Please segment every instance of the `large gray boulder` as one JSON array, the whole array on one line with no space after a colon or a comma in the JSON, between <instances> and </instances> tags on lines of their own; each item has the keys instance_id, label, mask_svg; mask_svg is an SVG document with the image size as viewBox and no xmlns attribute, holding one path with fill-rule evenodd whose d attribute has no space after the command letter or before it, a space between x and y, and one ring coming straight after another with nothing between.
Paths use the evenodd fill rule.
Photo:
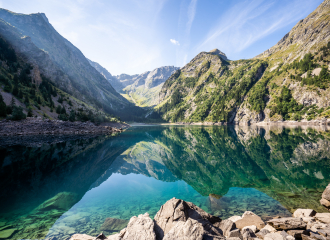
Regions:
<instances>
[{"instance_id":1,"label":"large gray boulder","mask_svg":"<svg viewBox=\"0 0 330 240\"><path fill-rule=\"evenodd\" d=\"M195 220L202 225L205 235L209 234L217 236L222 236L222 231L218 227L219 223L222 222L220 218L213 216L207 213L203 210L190 202L186 202L179 199L173 198L166 202L157 213L154 219L155 225L155 231L157 239L161 239L179 222L185 222L189 219ZM184 226L181 223L179 226L180 227Z\"/></svg>"},{"instance_id":2,"label":"large gray boulder","mask_svg":"<svg viewBox=\"0 0 330 240\"><path fill-rule=\"evenodd\" d=\"M313 209L302 209L298 208L293 214L293 217L298 218L314 217L316 213Z\"/></svg>"},{"instance_id":3,"label":"large gray boulder","mask_svg":"<svg viewBox=\"0 0 330 240\"><path fill-rule=\"evenodd\" d=\"M277 230L282 230L301 229L306 229L307 224L300 218L297 218L289 217L287 218L283 218L273 219L267 222L267 223L273 227Z\"/></svg>"},{"instance_id":4,"label":"large gray boulder","mask_svg":"<svg viewBox=\"0 0 330 240\"><path fill-rule=\"evenodd\" d=\"M177 222L174 227L172 227L170 231L164 236L163 240L201 240L203 239L204 231L202 224L197 221L192 219L188 219L188 220L184 222L182 221Z\"/></svg>"},{"instance_id":5,"label":"large gray boulder","mask_svg":"<svg viewBox=\"0 0 330 240\"><path fill-rule=\"evenodd\" d=\"M124 240L156 240L156 235L154 231L154 223L152 219L150 218L148 213L145 213L143 216L142 214L137 217L135 216L131 218L128 224L125 232L122 238Z\"/></svg>"}]
</instances>

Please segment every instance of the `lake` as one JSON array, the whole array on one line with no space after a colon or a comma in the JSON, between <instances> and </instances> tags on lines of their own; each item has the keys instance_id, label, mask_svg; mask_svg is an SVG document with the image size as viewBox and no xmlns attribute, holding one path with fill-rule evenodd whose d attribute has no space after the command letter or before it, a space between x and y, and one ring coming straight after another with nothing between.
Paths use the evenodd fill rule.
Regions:
<instances>
[{"instance_id":1,"label":"lake","mask_svg":"<svg viewBox=\"0 0 330 240\"><path fill-rule=\"evenodd\" d=\"M253 127L213 126L154 126L133 127L117 136L55 137L32 137L0 138L0 157L0 185L1 189L0 206L0 239L68 239L73 233L83 233L95 236L101 232L111 234L123 228L131 217L148 212L152 218L166 201L174 197L192 202L209 213L225 219L234 215L241 215L248 210L257 214L265 220L275 216L290 216L296 208L312 208L319 212L327 211L319 203L323 191L330 181L330 131L313 128Z\"/></svg>"}]
</instances>

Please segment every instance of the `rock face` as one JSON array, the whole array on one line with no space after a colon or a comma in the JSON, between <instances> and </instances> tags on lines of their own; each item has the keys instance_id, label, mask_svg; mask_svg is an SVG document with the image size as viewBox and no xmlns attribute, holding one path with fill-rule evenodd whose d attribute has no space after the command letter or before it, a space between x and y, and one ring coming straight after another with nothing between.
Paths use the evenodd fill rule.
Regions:
<instances>
[{"instance_id":1,"label":"rock face","mask_svg":"<svg viewBox=\"0 0 330 240\"><path fill-rule=\"evenodd\" d=\"M322 195L322 200L321 198L320 203L324 206L329 210L330 210L330 184L329 184L324 191Z\"/></svg>"},{"instance_id":2,"label":"rock face","mask_svg":"<svg viewBox=\"0 0 330 240\"><path fill-rule=\"evenodd\" d=\"M154 230L154 223L152 219L150 218L148 213L147 213L143 215L142 214L137 217L132 217L129 222L127 228L120 233L122 235L122 239L133 240L156 240L156 236Z\"/></svg>"},{"instance_id":3,"label":"rock face","mask_svg":"<svg viewBox=\"0 0 330 240\"><path fill-rule=\"evenodd\" d=\"M118 92L120 93L130 101L133 101L136 105L141 106L153 106L159 104L159 92L164 83L175 71L179 69L178 67L170 66L164 66L156 69L139 74L133 75L123 74L109 78L108 79Z\"/></svg>"}]
</instances>

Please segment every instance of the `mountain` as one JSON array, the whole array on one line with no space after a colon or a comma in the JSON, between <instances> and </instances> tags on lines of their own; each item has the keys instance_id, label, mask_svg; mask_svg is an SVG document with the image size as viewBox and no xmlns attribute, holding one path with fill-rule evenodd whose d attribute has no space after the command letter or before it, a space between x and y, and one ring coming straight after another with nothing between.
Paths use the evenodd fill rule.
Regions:
<instances>
[{"instance_id":1,"label":"mountain","mask_svg":"<svg viewBox=\"0 0 330 240\"><path fill-rule=\"evenodd\" d=\"M119 94L115 90L107 79L98 72L89 62L82 52L71 43L60 35L52 26L49 22L45 14L41 13L27 15L14 13L4 9L0 9L0 33L16 50L20 52L40 66L42 72L50 78L52 82L64 91L72 95L80 100L99 108L103 109L109 113L118 114L126 111L134 106Z\"/></svg>"},{"instance_id":2,"label":"mountain","mask_svg":"<svg viewBox=\"0 0 330 240\"><path fill-rule=\"evenodd\" d=\"M173 74L164 84L160 92L160 103L155 107L155 111L159 112L164 120L172 122L223 122L235 124L249 124L263 121L267 122L287 120L321 120L330 117L330 101L328 97L330 93L330 76L329 72L330 52L330 30L329 26L330 14L330 0L325 0L315 11L301 21L273 47L252 59L244 60L230 61L224 53L217 49L207 52L200 53L185 66Z\"/></svg>"}]
</instances>

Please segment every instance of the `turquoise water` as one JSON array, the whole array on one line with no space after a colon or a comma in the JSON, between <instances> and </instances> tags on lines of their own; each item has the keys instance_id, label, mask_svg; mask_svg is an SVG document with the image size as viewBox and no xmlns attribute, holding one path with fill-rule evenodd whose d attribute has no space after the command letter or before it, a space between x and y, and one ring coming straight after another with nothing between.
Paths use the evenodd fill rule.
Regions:
<instances>
[{"instance_id":1,"label":"turquoise water","mask_svg":"<svg viewBox=\"0 0 330 240\"><path fill-rule=\"evenodd\" d=\"M329 144L329 132L312 129L277 129L185 126L151 126L131 128L119 136L61 140L53 143L38 143L26 145L23 141L18 141L19 145L0 147L2 166L0 174L1 179L0 222L0 239L28 239L35 238L66 239L76 232L96 235L100 233L111 234L120 230L132 216L148 212L152 218L163 203L174 197L192 202L206 211L224 219L234 215L241 215L247 210L255 212L265 220L275 216L289 216L297 207L312 208L320 212L324 210L319 201L322 192L330 180ZM119 219L120 224L115 226L107 224L107 218Z\"/></svg>"}]
</instances>

